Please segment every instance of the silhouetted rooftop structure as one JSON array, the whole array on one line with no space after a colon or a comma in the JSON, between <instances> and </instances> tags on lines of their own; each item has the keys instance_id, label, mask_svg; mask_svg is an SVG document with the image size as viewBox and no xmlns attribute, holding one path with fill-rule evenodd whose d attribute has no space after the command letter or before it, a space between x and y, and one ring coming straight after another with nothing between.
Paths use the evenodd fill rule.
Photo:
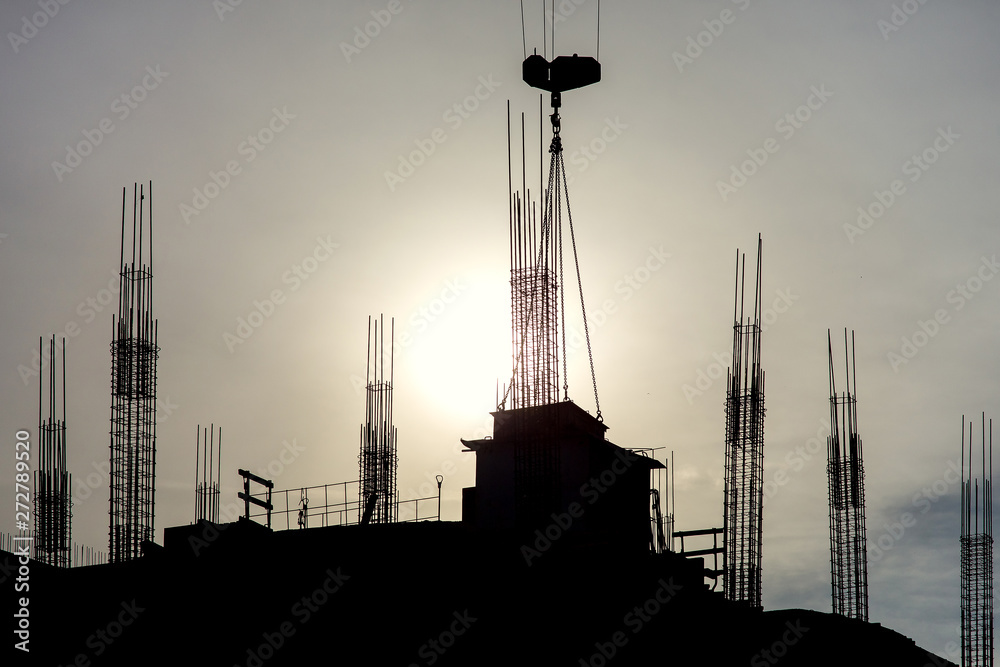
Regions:
<instances>
[{"instance_id":1,"label":"silhouetted rooftop structure","mask_svg":"<svg viewBox=\"0 0 1000 667\"><path fill-rule=\"evenodd\" d=\"M481 533L497 536L510 534L514 539L530 540L536 531L558 533L563 544L605 544L633 555L649 552L649 519L650 469L664 467L660 462L624 449L605 439L606 425L572 402L565 401L545 405L494 412L494 436L490 438L462 442L476 453L476 485L463 491L463 522Z\"/></svg>"}]
</instances>

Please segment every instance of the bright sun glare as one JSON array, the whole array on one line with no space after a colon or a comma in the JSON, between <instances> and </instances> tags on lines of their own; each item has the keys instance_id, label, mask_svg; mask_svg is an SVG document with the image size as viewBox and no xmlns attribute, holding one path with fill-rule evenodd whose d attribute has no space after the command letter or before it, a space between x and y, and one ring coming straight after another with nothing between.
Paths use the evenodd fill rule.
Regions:
<instances>
[{"instance_id":1,"label":"bright sun glare","mask_svg":"<svg viewBox=\"0 0 1000 667\"><path fill-rule=\"evenodd\" d=\"M405 351L414 374L414 384L429 402L439 407L451 415L463 419L478 418L495 409L496 382L505 383L510 372L510 323L508 286L492 276L476 276L467 281L467 288L445 307L427 311L435 319L427 321L423 330L404 322L404 327L414 330L412 342Z\"/></svg>"}]
</instances>

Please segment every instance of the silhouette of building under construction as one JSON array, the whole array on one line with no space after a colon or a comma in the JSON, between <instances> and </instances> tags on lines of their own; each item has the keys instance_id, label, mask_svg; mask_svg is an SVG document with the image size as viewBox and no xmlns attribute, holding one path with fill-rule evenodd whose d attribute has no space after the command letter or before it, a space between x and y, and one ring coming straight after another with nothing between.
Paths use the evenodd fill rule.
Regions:
<instances>
[{"instance_id":1,"label":"silhouette of building under construction","mask_svg":"<svg viewBox=\"0 0 1000 667\"><path fill-rule=\"evenodd\" d=\"M736 345L750 335L727 405L728 487L725 530L700 531L703 535L729 532L748 550L719 570L695 552L675 552L665 535L664 512L650 478L664 467L643 447L625 448L609 441L599 401L562 157L559 114L561 93L600 80L600 67L595 58L533 55L524 59L524 80L551 93L553 135L548 183L536 211L522 175L522 192L510 191L513 374L495 411L492 437L462 441L476 458L476 484L462 491L462 521L403 521L396 512L401 504L395 494L396 432L391 417L391 360L388 384L381 369L369 380L357 492L332 501L325 486L294 511L269 481L243 470L245 517L226 523L215 522L213 440L209 439L209 475L201 479L194 524L165 528L162 546L152 542L152 499L155 434L145 412L136 429L112 433L111 563L64 569L30 560L30 660L43 665L237 665L243 667L361 662L377 665L775 665L949 665L891 630L853 618L799 609L763 611L760 604L760 482L763 377L759 367L759 293L750 322L736 321ZM123 268L123 294L140 301L117 322L115 366L113 425L130 425L126 417L155 397L156 325L144 296L150 275L139 260ZM575 267L596 408L593 415L569 399L565 345L567 276ZM3 581L11 615L17 612L14 575ZM0 568L13 573L18 555L0 551ZM298 512L297 529L280 530L280 516ZM733 582L720 592L705 582L725 574ZM572 246L573 264L563 267L563 241ZM252 493L250 483L262 484L267 491Z\"/></svg>"}]
</instances>

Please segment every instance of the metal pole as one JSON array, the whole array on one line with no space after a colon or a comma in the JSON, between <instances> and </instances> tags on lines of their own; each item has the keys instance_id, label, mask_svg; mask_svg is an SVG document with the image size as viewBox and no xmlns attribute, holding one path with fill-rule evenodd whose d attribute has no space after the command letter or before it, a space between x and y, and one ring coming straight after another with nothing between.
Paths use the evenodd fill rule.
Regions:
<instances>
[{"instance_id":1,"label":"metal pole","mask_svg":"<svg viewBox=\"0 0 1000 667\"><path fill-rule=\"evenodd\" d=\"M439 522L441 519L441 490L444 477L439 474L436 478L438 490L438 511L437 513Z\"/></svg>"}]
</instances>

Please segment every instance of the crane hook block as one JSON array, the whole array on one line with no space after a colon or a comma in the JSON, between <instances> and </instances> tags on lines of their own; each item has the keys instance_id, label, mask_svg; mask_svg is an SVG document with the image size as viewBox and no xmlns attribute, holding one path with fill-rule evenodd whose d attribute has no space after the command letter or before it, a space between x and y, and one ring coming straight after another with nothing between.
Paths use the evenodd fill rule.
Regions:
<instances>
[{"instance_id":1,"label":"crane hook block","mask_svg":"<svg viewBox=\"0 0 1000 667\"><path fill-rule=\"evenodd\" d=\"M522 68L523 80L530 86L554 93L580 88L599 82L601 78L601 66L597 60L587 56L581 57L577 55L556 57L550 64L542 55L534 54L523 61Z\"/></svg>"}]
</instances>

